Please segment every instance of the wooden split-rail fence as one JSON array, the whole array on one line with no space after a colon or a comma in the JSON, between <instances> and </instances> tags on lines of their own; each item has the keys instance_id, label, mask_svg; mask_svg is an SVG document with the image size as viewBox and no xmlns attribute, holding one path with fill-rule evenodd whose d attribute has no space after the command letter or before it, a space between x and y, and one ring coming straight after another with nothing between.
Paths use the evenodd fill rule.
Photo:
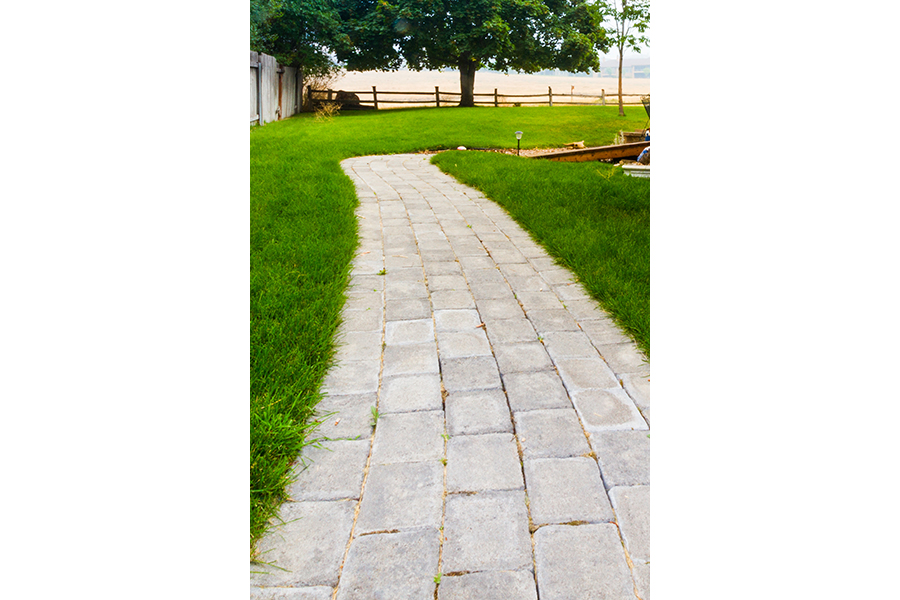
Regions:
<instances>
[{"instance_id":1,"label":"wooden split-rail fence","mask_svg":"<svg viewBox=\"0 0 900 600\"><path fill-rule=\"evenodd\" d=\"M379 105L392 104L402 104L424 106L457 106L462 93L442 91L436 85L433 92L411 91L379 91L373 85L370 91L316 90L309 87L307 91L311 106L320 106L324 104L340 104L343 109L379 109ZM473 93L475 105L502 106L545 105L574 105L589 106L617 104L619 93L608 94L603 90L597 94L554 93L552 87L548 87L548 92L543 94L517 94L501 93L495 88L493 93ZM640 105L643 94L622 94L623 100L628 97L638 98L636 101L622 101L626 105ZM404 99L389 99L390 96L402 96ZM429 96L418 100L415 96ZM588 98L592 101L582 101Z\"/></svg>"}]
</instances>

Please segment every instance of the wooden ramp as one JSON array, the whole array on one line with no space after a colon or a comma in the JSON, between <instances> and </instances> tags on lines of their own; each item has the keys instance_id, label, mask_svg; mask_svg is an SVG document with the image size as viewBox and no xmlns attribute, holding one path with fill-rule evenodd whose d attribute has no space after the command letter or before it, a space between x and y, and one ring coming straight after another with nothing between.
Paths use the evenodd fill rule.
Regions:
<instances>
[{"instance_id":1,"label":"wooden ramp","mask_svg":"<svg viewBox=\"0 0 900 600\"><path fill-rule=\"evenodd\" d=\"M607 146L563 151L533 156L533 158L567 162L582 162L613 159L636 159L640 152L651 145L649 141L642 141L640 142Z\"/></svg>"}]
</instances>

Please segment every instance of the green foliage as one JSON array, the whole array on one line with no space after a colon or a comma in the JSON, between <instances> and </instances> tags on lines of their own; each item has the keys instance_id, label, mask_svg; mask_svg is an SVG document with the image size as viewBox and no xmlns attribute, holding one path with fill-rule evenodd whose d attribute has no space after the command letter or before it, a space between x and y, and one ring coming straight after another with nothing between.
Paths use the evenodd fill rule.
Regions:
<instances>
[{"instance_id":1,"label":"green foliage","mask_svg":"<svg viewBox=\"0 0 900 600\"><path fill-rule=\"evenodd\" d=\"M645 33L650 23L650 0L613 0L613 4L607 8L606 13L612 20L613 26L606 29L607 34L613 46L618 49L620 54L626 49L640 53L640 45L649 45L649 39L643 35L635 35L635 31L641 34Z\"/></svg>"},{"instance_id":2,"label":"green foliage","mask_svg":"<svg viewBox=\"0 0 900 600\"><path fill-rule=\"evenodd\" d=\"M414 70L450 68L459 68L462 74L464 104L471 105L471 99L465 99L474 84L474 72L481 68L505 71L535 72L547 68L560 68L574 73L599 70L598 52L607 52L608 44L602 24L602 6L582 0L378 0L339 0L342 32L335 52L350 70L397 69L404 63Z\"/></svg>"},{"instance_id":3,"label":"green foliage","mask_svg":"<svg viewBox=\"0 0 900 600\"><path fill-rule=\"evenodd\" d=\"M273 55L281 64L302 68L307 75L326 75L337 70L339 66L332 60L331 53L338 30L339 20L331 0L251 0L251 49Z\"/></svg>"}]
</instances>

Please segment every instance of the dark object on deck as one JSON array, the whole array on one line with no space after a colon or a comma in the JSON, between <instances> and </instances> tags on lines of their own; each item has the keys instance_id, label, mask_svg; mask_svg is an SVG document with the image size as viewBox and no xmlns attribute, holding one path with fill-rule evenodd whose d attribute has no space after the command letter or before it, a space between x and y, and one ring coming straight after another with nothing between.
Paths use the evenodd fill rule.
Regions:
<instances>
[{"instance_id":1,"label":"dark object on deck","mask_svg":"<svg viewBox=\"0 0 900 600\"><path fill-rule=\"evenodd\" d=\"M650 116L650 97L651 96L647 95L641 97L641 101L648 115L649 118Z\"/></svg>"},{"instance_id":2,"label":"dark object on deck","mask_svg":"<svg viewBox=\"0 0 900 600\"><path fill-rule=\"evenodd\" d=\"M639 142L601 147L595 147L557 152L532 157L549 160L567 162L584 162L600 160L625 159L635 159L646 148L650 145L650 141L643 141Z\"/></svg>"}]
</instances>

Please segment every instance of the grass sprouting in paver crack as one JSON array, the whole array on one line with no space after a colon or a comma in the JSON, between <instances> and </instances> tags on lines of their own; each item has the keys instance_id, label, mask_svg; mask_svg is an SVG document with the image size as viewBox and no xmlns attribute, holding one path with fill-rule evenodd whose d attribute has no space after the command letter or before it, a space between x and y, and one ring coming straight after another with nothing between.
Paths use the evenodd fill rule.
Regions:
<instances>
[{"instance_id":1,"label":"grass sprouting in paver crack","mask_svg":"<svg viewBox=\"0 0 900 600\"><path fill-rule=\"evenodd\" d=\"M429 149L467 147L515 147L514 131L523 130L522 148L555 147L582 138L588 146L610 144L619 130L642 129L646 119L633 110L631 117L619 118L615 107L537 107L533 108L420 109L362 112L337 116L326 121L315 121L311 113L253 129L250 134L251 370L251 552L284 498L292 463L313 434L306 424L318 400L318 390L333 358L333 339L339 322L352 256L357 247L356 197L353 184L340 169L339 161L353 156L414 152Z\"/></svg>"},{"instance_id":2,"label":"grass sprouting in paver crack","mask_svg":"<svg viewBox=\"0 0 900 600\"><path fill-rule=\"evenodd\" d=\"M479 189L507 210L514 219L534 236L550 254L575 274L589 292L633 337L649 357L650 350L650 180L626 176L618 167L598 162L568 163L518 158L514 156L453 151L434 156L433 163L463 183Z\"/></svg>"}]
</instances>

